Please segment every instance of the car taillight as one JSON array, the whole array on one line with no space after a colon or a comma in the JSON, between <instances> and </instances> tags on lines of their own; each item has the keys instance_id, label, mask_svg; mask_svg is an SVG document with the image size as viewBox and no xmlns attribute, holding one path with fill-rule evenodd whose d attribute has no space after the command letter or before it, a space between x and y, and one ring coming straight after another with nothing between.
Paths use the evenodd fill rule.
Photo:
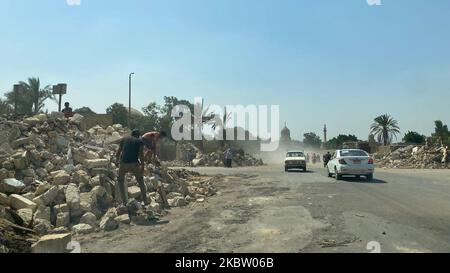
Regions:
<instances>
[{"instance_id":1,"label":"car taillight","mask_svg":"<svg viewBox=\"0 0 450 273\"><path fill-rule=\"evenodd\" d=\"M374 164L374 162L373 158L371 158L368 160L368 164Z\"/></svg>"},{"instance_id":2,"label":"car taillight","mask_svg":"<svg viewBox=\"0 0 450 273\"><path fill-rule=\"evenodd\" d=\"M344 159L340 159L339 162L341 164L346 165L347 163Z\"/></svg>"}]
</instances>

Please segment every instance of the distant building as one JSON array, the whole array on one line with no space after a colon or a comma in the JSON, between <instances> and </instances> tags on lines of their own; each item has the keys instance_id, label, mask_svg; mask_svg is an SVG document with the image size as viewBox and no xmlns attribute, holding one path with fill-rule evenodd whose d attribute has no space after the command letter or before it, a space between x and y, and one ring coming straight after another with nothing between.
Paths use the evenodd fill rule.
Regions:
<instances>
[{"instance_id":1,"label":"distant building","mask_svg":"<svg viewBox=\"0 0 450 273\"><path fill-rule=\"evenodd\" d=\"M286 123L285 122L285 127L281 130L280 143L280 145L290 145L292 141L291 136L290 130L288 128Z\"/></svg>"}]
</instances>

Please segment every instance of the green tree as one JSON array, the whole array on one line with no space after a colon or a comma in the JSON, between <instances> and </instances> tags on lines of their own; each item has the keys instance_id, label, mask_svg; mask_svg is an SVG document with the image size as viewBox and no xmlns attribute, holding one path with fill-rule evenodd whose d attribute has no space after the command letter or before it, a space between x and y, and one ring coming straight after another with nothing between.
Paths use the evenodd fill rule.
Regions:
<instances>
[{"instance_id":1,"label":"green tree","mask_svg":"<svg viewBox=\"0 0 450 273\"><path fill-rule=\"evenodd\" d=\"M0 115L8 115L13 112L13 109L10 104L6 103L8 102L2 99L0 99Z\"/></svg>"},{"instance_id":2,"label":"green tree","mask_svg":"<svg viewBox=\"0 0 450 273\"><path fill-rule=\"evenodd\" d=\"M122 104L118 103L114 103L114 104L108 107L106 111L107 113L112 115L113 122L116 124L120 124L125 127L126 126L128 126L128 112L126 107Z\"/></svg>"},{"instance_id":3,"label":"green tree","mask_svg":"<svg viewBox=\"0 0 450 273\"><path fill-rule=\"evenodd\" d=\"M304 139L303 141L304 145L308 146L309 147L318 148L321 146L322 142L322 141L318 135L312 132L304 134Z\"/></svg>"},{"instance_id":4,"label":"green tree","mask_svg":"<svg viewBox=\"0 0 450 273\"><path fill-rule=\"evenodd\" d=\"M435 132L432 136L432 137L435 142L440 142L441 140L443 144L449 145L450 143L450 133L447 125L445 125L442 121L438 120L436 121L435 122Z\"/></svg>"},{"instance_id":5,"label":"green tree","mask_svg":"<svg viewBox=\"0 0 450 273\"><path fill-rule=\"evenodd\" d=\"M408 131L408 133L406 133L403 139L404 142L406 143L417 144L421 144L425 143L426 139L426 137L425 136L418 133L414 131Z\"/></svg>"},{"instance_id":6,"label":"green tree","mask_svg":"<svg viewBox=\"0 0 450 273\"><path fill-rule=\"evenodd\" d=\"M75 110L74 109L74 113L77 113L84 116L87 115L97 114L88 107L83 107Z\"/></svg>"},{"instance_id":7,"label":"green tree","mask_svg":"<svg viewBox=\"0 0 450 273\"><path fill-rule=\"evenodd\" d=\"M331 139L326 143L326 147L329 149L335 149L342 148L343 144L346 142L354 142L358 141L358 138L354 135L344 135L340 134L340 135L336 137Z\"/></svg>"},{"instance_id":8,"label":"green tree","mask_svg":"<svg viewBox=\"0 0 450 273\"><path fill-rule=\"evenodd\" d=\"M20 114L36 114L42 111L45 106L45 102L48 98L57 101L52 93L50 85L41 88L40 78L31 77L25 82L22 81L18 83L23 86L23 90L17 94L13 91L9 92L5 94L7 101L10 105L17 105L16 113Z\"/></svg>"},{"instance_id":9,"label":"green tree","mask_svg":"<svg viewBox=\"0 0 450 273\"><path fill-rule=\"evenodd\" d=\"M385 115L378 116L378 117L374 119L374 122L371 127L371 132L378 140L378 142L383 143L385 146L391 143L396 136L396 135L400 133L400 129L396 120L389 115L385 114Z\"/></svg>"}]
</instances>

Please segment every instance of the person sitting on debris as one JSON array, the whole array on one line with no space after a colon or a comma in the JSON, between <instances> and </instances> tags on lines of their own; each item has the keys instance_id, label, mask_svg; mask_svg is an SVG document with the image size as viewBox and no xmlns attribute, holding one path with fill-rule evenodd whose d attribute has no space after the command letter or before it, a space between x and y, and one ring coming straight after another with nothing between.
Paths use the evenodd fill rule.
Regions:
<instances>
[{"instance_id":1,"label":"person sitting on debris","mask_svg":"<svg viewBox=\"0 0 450 273\"><path fill-rule=\"evenodd\" d=\"M119 190L123 204L126 205L128 201L127 194L128 187L125 182L125 175L128 173L132 173L136 178L139 184L141 192L141 199L147 206L148 202L146 196L146 186L143 179L145 163L144 158L144 151L143 153L144 144L140 138L140 132L138 129L134 129L130 137L126 137L121 140L119 148L116 155L116 159L119 164L119 171L118 184Z\"/></svg>"},{"instance_id":2,"label":"person sitting on debris","mask_svg":"<svg viewBox=\"0 0 450 273\"><path fill-rule=\"evenodd\" d=\"M148 162L152 162L154 159L157 163L157 156L156 151L157 147L159 144L161 139L165 138L167 136L166 132L163 131L159 132L149 132L145 134L140 138L147 149L147 151L145 155L145 160Z\"/></svg>"},{"instance_id":3,"label":"person sitting on debris","mask_svg":"<svg viewBox=\"0 0 450 273\"><path fill-rule=\"evenodd\" d=\"M74 116L74 114L69 102L67 102L65 103L65 107L62 111L62 113L64 113L65 118L70 118Z\"/></svg>"},{"instance_id":4,"label":"person sitting on debris","mask_svg":"<svg viewBox=\"0 0 450 273\"><path fill-rule=\"evenodd\" d=\"M233 153L231 148L227 148L229 149L226 149L224 153L225 161L225 167L230 168L232 168Z\"/></svg>"}]
</instances>

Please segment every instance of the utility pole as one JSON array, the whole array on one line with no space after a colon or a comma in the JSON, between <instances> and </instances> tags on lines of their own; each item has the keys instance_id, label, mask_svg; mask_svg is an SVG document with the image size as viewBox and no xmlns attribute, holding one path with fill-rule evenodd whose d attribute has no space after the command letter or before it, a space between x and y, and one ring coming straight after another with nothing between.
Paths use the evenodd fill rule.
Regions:
<instances>
[{"instance_id":1,"label":"utility pole","mask_svg":"<svg viewBox=\"0 0 450 273\"><path fill-rule=\"evenodd\" d=\"M131 104L132 88L132 75L136 74L134 72L129 74L129 103L128 120L128 126L130 130L131 128Z\"/></svg>"}]
</instances>

